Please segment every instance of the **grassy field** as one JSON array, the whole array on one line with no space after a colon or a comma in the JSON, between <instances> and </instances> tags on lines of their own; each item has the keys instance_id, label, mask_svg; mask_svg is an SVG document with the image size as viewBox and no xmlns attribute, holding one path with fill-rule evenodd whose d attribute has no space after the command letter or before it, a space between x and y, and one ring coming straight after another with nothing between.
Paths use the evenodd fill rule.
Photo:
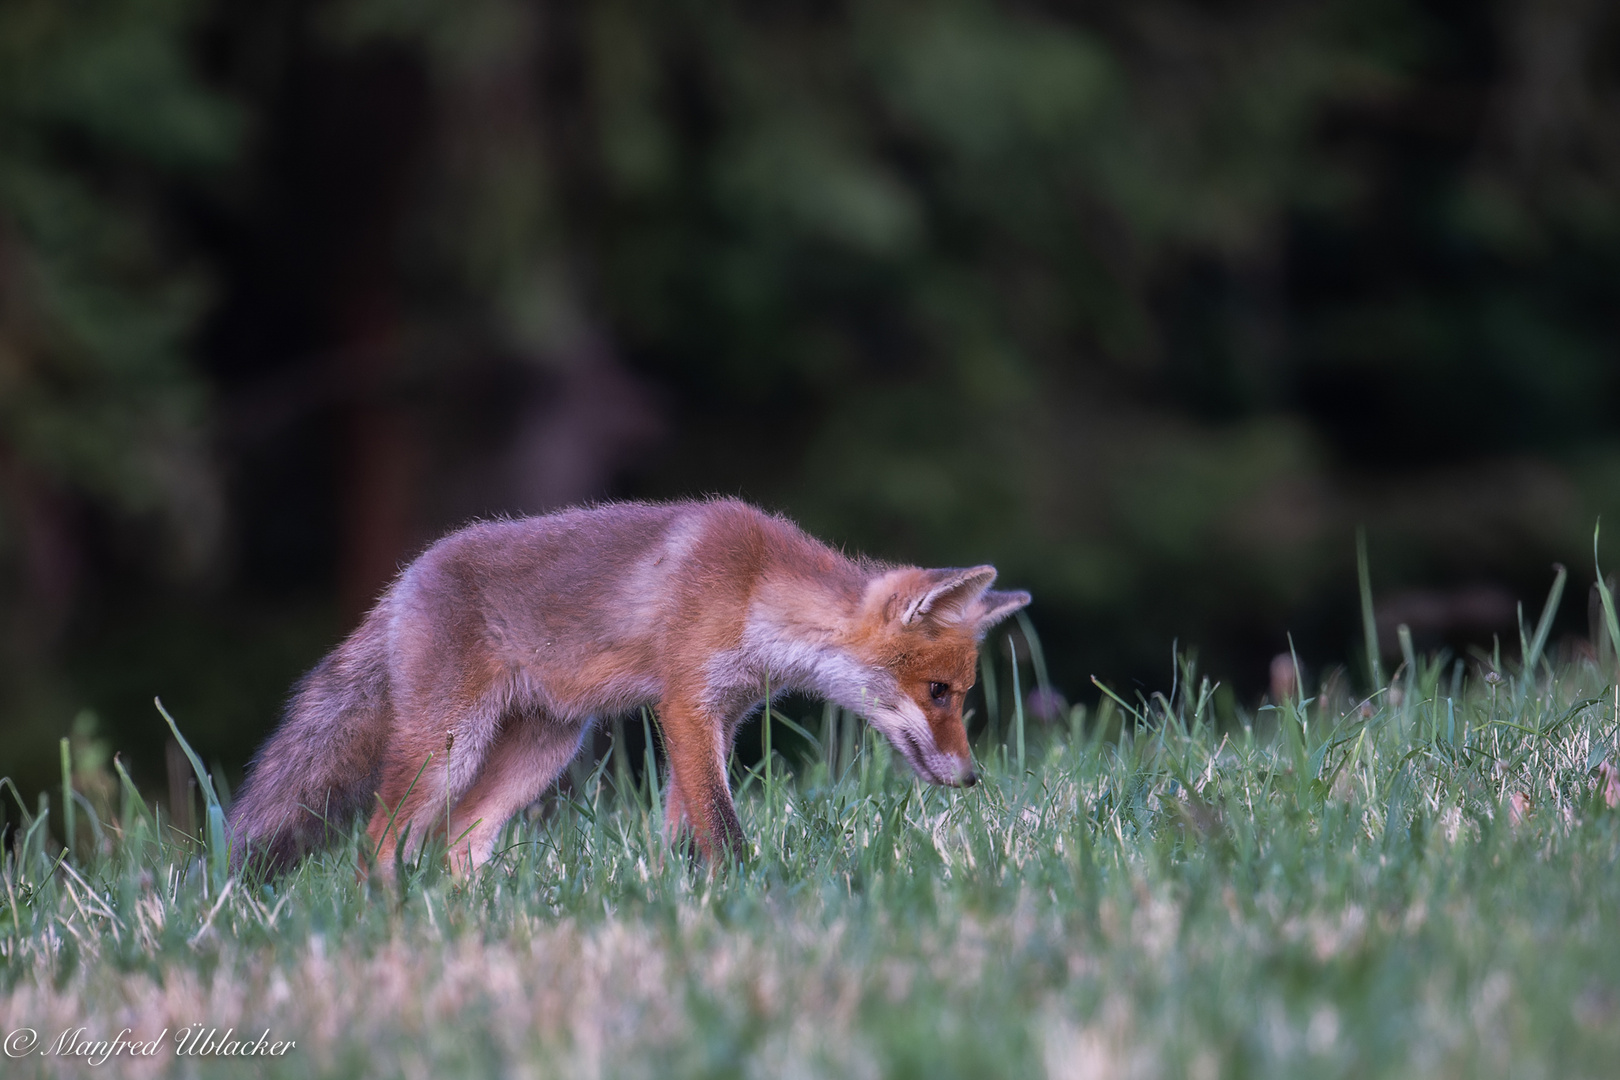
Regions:
<instances>
[{"instance_id":1,"label":"grassy field","mask_svg":"<svg viewBox=\"0 0 1620 1080\"><path fill-rule=\"evenodd\" d=\"M656 769L629 772L611 758L511 830L505 855L469 882L449 878L430 854L392 886L357 876L361 842L351 838L270 889L230 879L184 843L167 841L128 787L119 814L87 824L89 800L76 808L82 850L59 860L37 806L6 858L0 908L0 1035L7 1037L5 1076L123 1074L895 1077L1614 1076L1620 1069L1620 780L1615 770L1617 694L1607 653L1601 660L1512 668L1414 658L1365 702L1334 689L1216 726L1208 684L1184 667L1167 693L1042 725L1007 715L1005 738L980 746L985 782L965 792L921 787L849 716L772 722L781 752L739 779L739 807L756 849L747 863L710 877L660 840ZM155 1056L95 1046L122 1037ZM208 1053L256 1047L252 1060Z\"/></svg>"}]
</instances>

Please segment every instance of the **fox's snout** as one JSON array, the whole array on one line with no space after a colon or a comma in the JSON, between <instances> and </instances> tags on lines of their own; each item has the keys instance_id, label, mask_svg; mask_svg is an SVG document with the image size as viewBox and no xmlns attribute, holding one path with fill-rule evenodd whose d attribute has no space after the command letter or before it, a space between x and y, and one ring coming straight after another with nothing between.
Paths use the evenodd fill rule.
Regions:
<instances>
[{"instance_id":1,"label":"fox's snout","mask_svg":"<svg viewBox=\"0 0 1620 1080\"><path fill-rule=\"evenodd\" d=\"M941 755L955 767L951 770L945 771L939 782L946 786L957 787L971 787L977 784L978 779L970 754L964 753L959 755L955 754L947 754Z\"/></svg>"},{"instance_id":2,"label":"fox's snout","mask_svg":"<svg viewBox=\"0 0 1620 1080\"><path fill-rule=\"evenodd\" d=\"M962 765L957 775L944 781L945 786L958 787L974 787L978 782L978 776L970 761L965 761Z\"/></svg>"},{"instance_id":3,"label":"fox's snout","mask_svg":"<svg viewBox=\"0 0 1620 1080\"><path fill-rule=\"evenodd\" d=\"M937 752L927 755L926 767L913 762L914 767L924 778L942 786L953 787L971 787L977 785L978 777L969 757L941 753Z\"/></svg>"},{"instance_id":4,"label":"fox's snout","mask_svg":"<svg viewBox=\"0 0 1620 1080\"><path fill-rule=\"evenodd\" d=\"M904 699L897 705L873 710L868 716L920 778L941 786L968 787L978 783L961 716L929 716L913 701Z\"/></svg>"}]
</instances>

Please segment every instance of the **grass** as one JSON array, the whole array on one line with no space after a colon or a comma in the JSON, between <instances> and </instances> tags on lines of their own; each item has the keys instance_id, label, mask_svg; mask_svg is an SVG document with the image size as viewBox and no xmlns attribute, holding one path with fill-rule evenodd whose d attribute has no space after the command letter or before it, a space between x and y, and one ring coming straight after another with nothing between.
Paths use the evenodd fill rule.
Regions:
<instances>
[{"instance_id":1,"label":"grass","mask_svg":"<svg viewBox=\"0 0 1620 1080\"><path fill-rule=\"evenodd\" d=\"M47 844L43 802L17 833L0 892L0 1037L40 1039L5 1075L85 1075L94 1040L164 1038L155 1058L120 1053L97 1068L116 1075L892 1076L896 1077L1609 1076L1620 1070L1620 831L1616 690L1608 660L1547 663L1522 673L1416 657L1365 703L1327 688L1216 729L1208 684L1183 664L1171 692L1038 726L1016 708L1003 743L981 747L984 783L963 792L924 787L902 775L879 740L837 713L796 726L805 755L740 777L738 806L756 851L746 863L709 876L661 841L655 767L636 774L607 761L511 831L493 868L458 882L430 852L390 887L357 875L362 839L351 836L270 889L226 877L199 841L175 836L125 783L116 815L75 794L83 844L68 858ZM238 1060L194 1052L230 1029L232 1039L297 1041L280 1056ZM190 1030L192 1052L176 1053L175 1034Z\"/></svg>"}]
</instances>

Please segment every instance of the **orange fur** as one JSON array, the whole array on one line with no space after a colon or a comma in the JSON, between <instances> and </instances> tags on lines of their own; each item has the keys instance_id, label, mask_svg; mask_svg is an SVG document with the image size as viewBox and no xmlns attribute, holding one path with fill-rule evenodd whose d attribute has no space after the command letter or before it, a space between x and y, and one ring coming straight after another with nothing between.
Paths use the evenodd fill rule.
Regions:
<instances>
[{"instance_id":1,"label":"orange fur","mask_svg":"<svg viewBox=\"0 0 1620 1080\"><path fill-rule=\"evenodd\" d=\"M527 519L476 524L445 537L405 569L357 631L299 685L281 726L261 750L229 818L238 862L257 855L271 868L285 866L317 842L325 826L372 803L368 832L386 873L406 828L413 847L434 833L458 840L454 860L464 870L487 860L503 823L556 779L597 717L654 705L670 764L667 815L672 833L688 828L706 858L727 858L744 840L727 785L726 764L738 725L763 703L765 692L808 691L868 717L922 777L941 784L975 781L961 710L976 671L977 643L989 626L1028 602L1028 594L990 591L994 568L931 570L847 559L784 520L734 500L667 504L613 504Z\"/></svg>"}]
</instances>

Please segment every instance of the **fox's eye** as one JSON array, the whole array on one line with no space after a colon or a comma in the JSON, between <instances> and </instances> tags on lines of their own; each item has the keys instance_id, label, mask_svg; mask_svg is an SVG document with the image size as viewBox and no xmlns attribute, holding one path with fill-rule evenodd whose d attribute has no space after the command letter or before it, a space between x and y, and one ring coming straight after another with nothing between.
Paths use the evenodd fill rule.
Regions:
<instances>
[{"instance_id":1,"label":"fox's eye","mask_svg":"<svg viewBox=\"0 0 1620 1080\"><path fill-rule=\"evenodd\" d=\"M929 684L929 691L930 695L936 703L942 703L948 698L950 691L948 684L936 681Z\"/></svg>"}]
</instances>

